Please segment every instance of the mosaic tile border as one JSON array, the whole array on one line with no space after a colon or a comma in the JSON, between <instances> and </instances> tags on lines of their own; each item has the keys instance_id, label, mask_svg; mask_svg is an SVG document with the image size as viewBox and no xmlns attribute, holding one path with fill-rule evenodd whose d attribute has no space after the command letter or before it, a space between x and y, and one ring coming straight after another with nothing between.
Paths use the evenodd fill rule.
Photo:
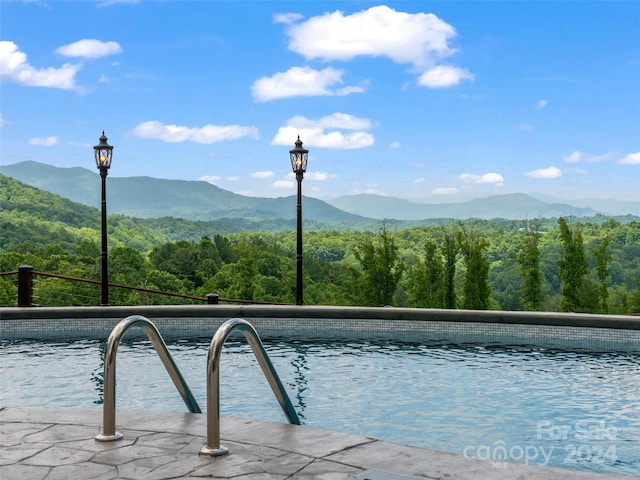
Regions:
<instances>
[{"instance_id":1,"label":"mosaic tile border","mask_svg":"<svg viewBox=\"0 0 640 480\"><path fill-rule=\"evenodd\" d=\"M473 312L455 311L457 316L447 316L437 311L420 312L422 316L413 315L415 309L328 309L308 307L278 308L220 308L198 309L186 308L136 307L135 314L142 314L154 322L166 340L179 339L211 338L219 326L230 318L245 318L253 324L263 339L298 339L302 341L346 341L502 345L533 345L542 347L596 352L619 351L640 353L640 329L635 328L640 319L619 318L614 316L593 316L523 315L504 318L503 312ZM106 339L116 324L134 309L123 307L79 309L16 309L12 312L0 310L0 339L70 340L83 338ZM143 338L147 335L140 329L134 328L126 333L125 338ZM599 325L612 320L622 322L614 328L604 328Z\"/></svg>"}]
</instances>

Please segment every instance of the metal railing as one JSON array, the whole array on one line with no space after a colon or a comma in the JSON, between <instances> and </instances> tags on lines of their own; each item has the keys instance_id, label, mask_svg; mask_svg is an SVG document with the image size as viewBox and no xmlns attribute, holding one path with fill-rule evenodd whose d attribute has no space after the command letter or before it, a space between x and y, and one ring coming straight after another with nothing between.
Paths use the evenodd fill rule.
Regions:
<instances>
[{"instance_id":1,"label":"metal railing","mask_svg":"<svg viewBox=\"0 0 640 480\"><path fill-rule=\"evenodd\" d=\"M104 390L103 413L103 431L94 438L102 442L120 440L124 435L116 431L115 394L116 356L121 338L128 329L135 326L141 327L148 336L188 409L192 413L201 413L201 410L189 388L173 360L159 331L151 321L141 315L132 315L120 321L112 331L107 342L104 361Z\"/></svg>"},{"instance_id":2,"label":"metal railing","mask_svg":"<svg viewBox=\"0 0 640 480\"><path fill-rule=\"evenodd\" d=\"M100 286L102 282L97 280L70 276L46 272L36 271L31 265L23 265L14 271L0 272L0 277L17 276L17 307L31 307L38 306L34 302L34 294L35 286L34 277L38 276L58 279L68 281ZM108 282L109 288L127 290L150 294L213 305L222 302L226 303L245 304L286 305L286 303L261 301L255 300L234 299L220 298L216 293L209 293L206 297L202 297L180 293L170 292L147 288L114 283ZM99 299L97 293L96 295L96 303Z\"/></svg>"},{"instance_id":3,"label":"metal railing","mask_svg":"<svg viewBox=\"0 0 640 480\"><path fill-rule=\"evenodd\" d=\"M254 327L247 321L239 318L235 318L227 321L218 328L212 339L209 349L207 361L207 444L203 446L199 453L204 455L217 456L228 454L228 449L220 444L220 416L219 393L219 375L220 359L223 345L227 337L235 330L242 332L252 349L255 356L285 415L290 423L300 425L300 420L279 378L277 373L266 352L258 334Z\"/></svg>"}]
</instances>

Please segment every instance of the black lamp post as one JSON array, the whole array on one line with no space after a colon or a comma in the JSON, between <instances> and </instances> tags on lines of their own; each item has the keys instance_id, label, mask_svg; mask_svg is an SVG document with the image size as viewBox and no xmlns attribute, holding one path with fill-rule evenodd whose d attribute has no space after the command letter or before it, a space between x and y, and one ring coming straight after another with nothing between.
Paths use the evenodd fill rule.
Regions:
<instances>
[{"instance_id":1,"label":"black lamp post","mask_svg":"<svg viewBox=\"0 0 640 480\"><path fill-rule=\"evenodd\" d=\"M302 263L303 259L302 246L302 179L307 167L308 157L308 150L302 148L303 143L298 136L294 149L290 150L290 158L293 171L295 173L297 182L297 264L296 287L296 305L303 305L303 276Z\"/></svg>"},{"instance_id":2,"label":"black lamp post","mask_svg":"<svg viewBox=\"0 0 640 480\"><path fill-rule=\"evenodd\" d=\"M102 272L101 285L102 289L101 302L102 305L109 305L108 265L107 240L107 223L106 200L106 178L111 164L113 147L106 142L108 140L103 131L99 144L93 147L97 167L100 171L102 183L101 212L102 244Z\"/></svg>"}]
</instances>

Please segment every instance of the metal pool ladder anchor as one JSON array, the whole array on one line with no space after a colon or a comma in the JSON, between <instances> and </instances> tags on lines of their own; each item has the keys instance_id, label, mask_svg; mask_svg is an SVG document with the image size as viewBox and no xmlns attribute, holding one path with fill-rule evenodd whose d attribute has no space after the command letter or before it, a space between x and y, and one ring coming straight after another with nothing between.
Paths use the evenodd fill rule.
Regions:
<instances>
[{"instance_id":1,"label":"metal pool ladder anchor","mask_svg":"<svg viewBox=\"0 0 640 480\"><path fill-rule=\"evenodd\" d=\"M188 408L190 413L201 413L201 410L189 388L172 358L158 330L150 320L140 315L134 315L121 320L112 331L107 342L104 363L104 391L103 414L103 431L94 437L98 441L105 442L118 440L123 438L123 434L116 431L115 420L115 389L116 357L118 346L123 335L130 327L138 326L143 329L151 341L157 353Z\"/></svg>"},{"instance_id":2,"label":"metal pool ladder anchor","mask_svg":"<svg viewBox=\"0 0 640 480\"><path fill-rule=\"evenodd\" d=\"M256 330L250 323L243 319L235 318L227 321L219 327L212 339L209 349L207 361L207 444L203 446L199 453L204 455L217 456L228 454L228 449L220 445L219 377L220 358L223 345L227 337L236 329L242 332L251 347L253 352L287 419L292 424L300 425L300 420L280 380L276 371L267 354Z\"/></svg>"}]
</instances>

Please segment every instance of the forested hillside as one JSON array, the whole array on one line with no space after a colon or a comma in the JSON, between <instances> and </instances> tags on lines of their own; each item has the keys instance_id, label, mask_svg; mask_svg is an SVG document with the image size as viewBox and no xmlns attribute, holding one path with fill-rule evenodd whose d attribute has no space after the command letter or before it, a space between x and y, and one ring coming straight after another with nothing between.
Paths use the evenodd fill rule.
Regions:
<instances>
[{"instance_id":1,"label":"forested hillside","mask_svg":"<svg viewBox=\"0 0 640 480\"><path fill-rule=\"evenodd\" d=\"M171 180L148 177L122 177L110 176L108 180L108 201L110 212L141 218L155 218L168 216L191 220L232 222L237 220L255 222L296 221L295 196L275 198L264 198L244 196L223 189L204 181ZM78 167L62 168L36 162L28 161L2 167L3 173L25 184L60 195L85 205L100 207L100 178L97 172ZM319 223L353 224L367 219L342 211L316 198L304 197L305 216Z\"/></svg>"},{"instance_id":2,"label":"forested hillside","mask_svg":"<svg viewBox=\"0 0 640 480\"><path fill-rule=\"evenodd\" d=\"M511 221L441 221L428 225L389 221L383 226L372 224L370 231L315 230L305 225L304 246L305 304L390 306L629 313L640 311L640 219L634 217L606 218L601 216L588 219L569 218ZM111 282L201 296L216 292L220 297L258 301L294 303L295 293L295 228L268 232L257 229L255 223L245 222L252 231L241 231L219 222L194 222L171 218L141 220L120 215L109 215L109 273ZM39 271L96 279L100 276L100 219L98 210L25 185L0 174L0 271L7 272L27 263ZM90 285L80 288L73 282L52 278L39 278L36 286L39 305L99 305L98 287ZM176 302L130 291L112 289L110 304ZM15 277L4 276L0 278L0 305L16 305Z\"/></svg>"}]
</instances>

